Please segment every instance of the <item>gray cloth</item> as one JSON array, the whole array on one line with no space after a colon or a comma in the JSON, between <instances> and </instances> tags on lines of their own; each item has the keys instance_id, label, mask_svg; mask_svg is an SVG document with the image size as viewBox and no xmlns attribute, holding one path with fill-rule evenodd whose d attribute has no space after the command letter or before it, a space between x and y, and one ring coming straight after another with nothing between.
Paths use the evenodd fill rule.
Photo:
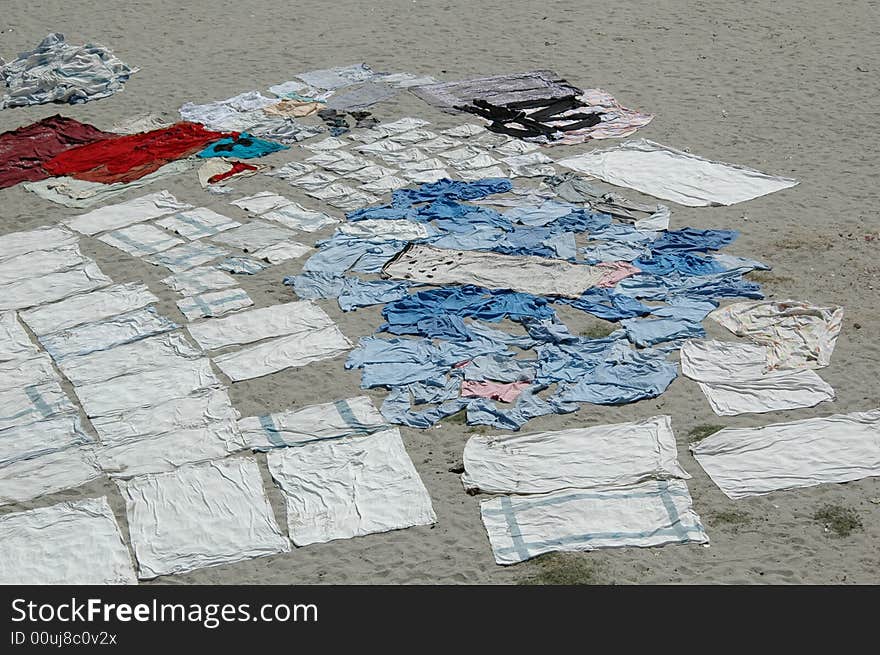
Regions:
<instances>
[{"instance_id":1,"label":"gray cloth","mask_svg":"<svg viewBox=\"0 0 880 655\"><path fill-rule=\"evenodd\" d=\"M0 109L27 106L53 102L78 104L110 96L121 90L128 78L139 69L129 67L106 48L97 44L71 45L66 43L62 34L52 32L34 50L21 53L18 58L3 65L0 60L0 76L6 88L5 93L0 99Z\"/></svg>"},{"instance_id":2,"label":"gray cloth","mask_svg":"<svg viewBox=\"0 0 880 655\"><path fill-rule=\"evenodd\" d=\"M538 70L530 72L480 78L421 86L410 89L415 95L447 112L456 113L455 106L471 103L475 99L482 99L496 105L539 99L554 99L580 94L581 90L573 86L550 70Z\"/></svg>"},{"instance_id":3,"label":"gray cloth","mask_svg":"<svg viewBox=\"0 0 880 655\"><path fill-rule=\"evenodd\" d=\"M327 107L341 111L360 109L371 106L379 102L387 99L397 94L398 90L393 88L382 82L376 81L370 81L356 88L339 95L335 95L328 100Z\"/></svg>"}]
</instances>

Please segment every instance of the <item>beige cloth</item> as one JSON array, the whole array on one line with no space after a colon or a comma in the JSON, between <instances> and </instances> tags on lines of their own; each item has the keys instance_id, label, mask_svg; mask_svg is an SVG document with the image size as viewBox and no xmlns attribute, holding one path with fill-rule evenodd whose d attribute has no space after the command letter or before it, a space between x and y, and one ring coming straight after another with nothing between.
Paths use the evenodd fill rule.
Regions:
<instances>
[{"instance_id":1,"label":"beige cloth","mask_svg":"<svg viewBox=\"0 0 880 655\"><path fill-rule=\"evenodd\" d=\"M272 115L276 115L285 117L298 118L309 116L316 113L322 108L323 103L315 102L309 102L291 99L285 99L275 104L263 108L264 113Z\"/></svg>"}]
</instances>

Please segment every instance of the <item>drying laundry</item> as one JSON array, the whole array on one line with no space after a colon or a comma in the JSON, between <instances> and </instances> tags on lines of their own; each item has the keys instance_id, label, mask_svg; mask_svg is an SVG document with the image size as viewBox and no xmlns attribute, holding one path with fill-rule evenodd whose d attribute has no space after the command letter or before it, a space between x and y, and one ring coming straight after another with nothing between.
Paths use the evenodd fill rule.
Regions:
<instances>
[{"instance_id":1,"label":"drying laundry","mask_svg":"<svg viewBox=\"0 0 880 655\"><path fill-rule=\"evenodd\" d=\"M240 223L206 208L197 208L197 209L181 212L160 220L156 224L188 239L193 240L212 235L241 226Z\"/></svg>"},{"instance_id":2,"label":"drying laundry","mask_svg":"<svg viewBox=\"0 0 880 655\"><path fill-rule=\"evenodd\" d=\"M3 515L0 519L0 585L85 585L136 584L136 578L129 553L106 497L101 497L61 503L48 507Z\"/></svg>"},{"instance_id":3,"label":"drying laundry","mask_svg":"<svg viewBox=\"0 0 880 655\"><path fill-rule=\"evenodd\" d=\"M141 224L131 226L102 235L97 239L104 243L136 257L143 257L156 254L185 242L152 225L145 225Z\"/></svg>"},{"instance_id":4,"label":"drying laundry","mask_svg":"<svg viewBox=\"0 0 880 655\"><path fill-rule=\"evenodd\" d=\"M183 105L179 111L181 118L185 121L202 124L209 129L220 131L245 131L266 115L261 111L281 101L276 98L268 98L256 91L249 91L224 100L199 105L189 102Z\"/></svg>"},{"instance_id":5,"label":"drying laundry","mask_svg":"<svg viewBox=\"0 0 880 655\"><path fill-rule=\"evenodd\" d=\"M533 494L575 489L594 489L636 484L652 478L673 479L691 477L678 465L676 444L669 416L658 416L636 422L596 426L518 436L474 436L469 439L464 450L464 472L461 478L466 489L490 493Z\"/></svg>"},{"instance_id":6,"label":"drying laundry","mask_svg":"<svg viewBox=\"0 0 880 655\"><path fill-rule=\"evenodd\" d=\"M192 209L191 205L179 202L174 196L167 191L160 191L114 205L103 207L67 220L65 224L72 229L85 235L92 236L102 232L118 229L137 223L180 211Z\"/></svg>"},{"instance_id":7,"label":"drying laundry","mask_svg":"<svg viewBox=\"0 0 880 655\"><path fill-rule=\"evenodd\" d=\"M228 257L217 264L217 268L223 271L235 274L239 274L252 275L258 273L266 268L266 264L251 258L243 257Z\"/></svg>"},{"instance_id":8,"label":"drying laundry","mask_svg":"<svg viewBox=\"0 0 880 655\"><path fill-rule=\"evenodd\" d=\"M261 157L288 148L288 146L254 137L245 132L234 136L227 136L213 141L205 148L195 155L200 158L221 157L228 157L242 159L247 159Z\"/></svg>"},{"instance_id":9,"label":"drying laundry","mask_svg":"<svg viewBox=\"0 0 880 655\"><path fill-rule=\"evenodd\" d=\"M214 423L207 426L184 429L176 428L173 432L149 436L104 447L97 451L98 464L105 473L114 478L127 478L171 471L183 465L220 459L231 453L244 449L245 445L234 421Z\"/></svg>"},{"instance_id":10,"label":"drying laundry","mask_svg":"<svg viewBox=\"0 0 880 655\"><path fill-rule=\"evenodd\" d=\"M42 164L62 152L73 147L94 142L115 135L99 130L92 126L57 114L30 125L0 134L0 190L25 181L38 181L46 178L50 175L42 169Z\"/></svg>"},{"instance_id":11,"label":"drying laundry","mask_svg":"<svg viewBox=\"0 0 880 655\"><path fill-rule=\"evenodd\" d=\"M42 496L81 486L99 477L101 472L97 465L92 446L87 445L63 450L33 458L17 461L0 468L0 505L26 502Z\"/></svg>"},{"instance_id":12,"label":"drying laundry","mask_svg":"<svg viewBox=\"0 0 880 655\"><path fill-rule=\"evenodd\" d=\"M146 285L138 283L130 283L109 287L84 294L76 295L64 300L25 311L20 314L21 318L36 335L41 336L133 311L159 301L157 297L149 291Z\"/></svg>"},{"instance_id":13,"label":"drying laundry","mask_svg":"<svg viewBox=\"0 0 880 655\"><path fill-rule=\"evenodd\" d=\"M227 250L210 244L194 241L170 249L147 258L149 263L167 268L174 273L179 273L195 267L202 265L229 254Z\"/></svg>"},{"instance_id":14,"label":"drying laundry","mask_svg":"<svg viewBox=\"0 0 880 655\"><path fill-rule=\"evenodd\" d=\"M230 275L216 268L208 266L201 266L164 278L162 282L173 290L186 296L195 295L210 291L236 286L238 282Z\"/></svg>"},{"instance_id":15,"label":"drying laundry","mask_svg":"<svg viewBox=\"0 0 880 655\"><path fill-rule=\"evenodd\" d=\"M688 206L731 205L794 186L799 182L793 179L765 174L745 167L707 160L645 139L628 142L606 151L594 151L560 160L559 164L578 172L593 176L617 186L625 186L656 197Z\"/></svg>"},{"instance_id":16,"label":"drying laundry","mask_svg":"<svg viewBox=\"0 0 880 655\"><path fill-rule=\"evenodd\" d=\"M34 422L6 427L0 430L0 467L13 462L34 458L64 450L71 447L92 443L93 439L83 431L74 407L69 406L66 411L45 417L37 418ZM32 396L37 393L39 389L31 389ZM0 399L8 395L0 393Z\"/></svg>"},{"instance_id":17,"label":"drying laundry","mask_svg":"<svg viewBox=\"0 0 880 655\"><path fill-rule=\"evenodd\" d=\"M519 397L523 390L532 385L529 382L521 381L506 383L501 383L489 381L474 381L468 380L461 383L461 397L487 398L507 403L511 403Z\"/></svg>"},{"instance_id":18,"label":"drying laundry","mask_svg":"<svg viewBox=\"0 0 880 655\"><path fill-rule=\"evenodd\" d=\"M154 406L132 409L89 419L105 445L116 445L152 435L175 434L183 430L198 428L216 428L224 431L228 430L229 421L237 421L241 415L233 408L226 389L208 388L180 398L172 399Z\"/></svg>"},{"instance_id":19,"label":"drying laundry","mask_svg":"<svg viewBox=\"0 0 880 655\"><path fill-rule=\"evenodd\" d=\"M143 579L290 551L290 544L278 528L263 489L259 468L255 459L227 459L182 467L167 473L148 475L117 483L125 501L131 539L138 566L138 577Z\"/></svg>"},{"instance_id":20,"label":"drying laundry","mask_svg":"<svg viewBox=\"0 0 880 655\"><path fill-rule=\"evenodd\" d=\"M653 480L626 487L590 490L566 489L545 494L525 496L504 496L481 502L481 514L497 563L504 565L514 564L552 551L590 551L601 548L626 547L645 547L691 543L704 544L710 541L693 507L686 483L682 480L660 481Z\"/></svg>"},{"instance_id":21,"label":"drying laundry","mask_svg":"<svg viewBox=\"0 0 880 655\"><path fill-rule=\"evenodd\" d=\"M106 48L97 44L74 45L66 43L61 33L50 33L34 50L21 53L15 60L4 62L0 58L0 78L4 83L4 92L0 99L0 109L50 103L62 103L77 104L108 97L121 90L130 76L138 70L127 65Z\"/></svg>"},{"instance_id":22,"label":"drying laundry","mask_svg":"<svg viewBox=\"0 0 880 655\"><path fill-rule=\"evenodd\" d=\"M28 253L0 260L0 286L21 280L29 275L23 273L35 259L41 262L41 274L57 272L85 264L90 260L81 253L77 244L70 245L51 250Z\"/></svg>"},{"instance_id":23,"label":"drying laundry","mask_svg":"<svg viewBox=\"0 0 880 655\"><path fill-rule=\"evenodd\" d=\"M276 115L293 118L302 118L316 113L324 107L325 103L318 101L302 100L289 98L264 108L264 112L271 115Z\"/></svg>"},{"instance_id":24,"label":"drying laundry","mask_svg":"<svg viewBox=\"0 0 880 655\"><path fill-rule=\"evenodd\" d=\"M391 429L364 436L339 439L314 441L295 447L270 450L268 457L269 470L284 494L287 504L288 529L293 543L299 546L436 523L436 517L428 494L405 449L398 430Z\"/></svg>"},{"instance_id":25,"label":"drying laundry","mask_svg":"<svg viewBox=\"0 0 880 655\"><path fill-rule=\"evenodd\" d=\"M357 87L335 95L327 100L327 107L332 109L348 111L366 108L395 96L399 91L381 81L369 81Z\"/></svg>"},{"instance_id":26,"label":"drying laundry","mask_svg":"<svg viewBox=\"0 0 880 655\"><path fill-rule=\"evenodd\" d=\"M229 289L192 296L177 301L177 305L183 315L191 321L206 317L217 317L225 314L252 306L253 302L246 292L242 289Z\"/></svg>"},{"instance_id":27,"label":"drying laundry","mask_svg":"<svg viewBox=\"0 0 880 655\"><path fill-rule=\"evenodd\" d=\"M292 241L282 241L260 249L253 252L254 257L274 265L293 259L299 258L311 250L310 247L298 242Z\"/></svg>"},{"instance_id":28,"label":"drying laundry","mask_svg":"<svg viewBox=\"0 0 880 655\"><path fill-rule=\"evenodd\" d=\"M650 123L654 115L626 108L620 105L613 96L600 89L586 89L577 98L584 106L582 110L593 113L598 116L600 120L591 126L566 131L560 138L554 139L552 143L568 145L582 143L592 139L621 138L629 136L642 127Z\"/></svg>"},{"instance_id":29,"label":"drying laundry","mask_svg":"<svg viewBox=\"0 0 880 655\"><path fill-rule=\"evenodd\" d=\"M698 382L715 413L719 415L735 415L743 413L757 413L815 406L821 402L835 400L834 390L812 370L788 371L767 371L767 349L761 345L715 341L686 341L681 348L681 368L684 375Z\"/></svg>"},{"instance_id":30,"label":"drying laundry","mask_svg":"<svg viewBox=\"0 0 880 655\"><path fill-rule=\"evenodd\" d=\"M214 350L228 346L246 344L265 339L287 335L303 335L335 326L327 314L313 303L308 301L299 301L257 309L221 319L206 321L188 326L191 335L204 350Z\"/></svg>"},{"instance_id":31,"label":"drying laundry","mask_svg":"<svg viewBox=\"0 0 880 655\"><path fill-rule=\"evenodd\" d=\"M29 253L73 246L78 242L78 237L67 229L61 226L43 226L33 230L11 233L0 236L0 261L8 261L12 258Z\"/></svg>"},{"instance_id":32,"label":"drying laundry","mask_svg":"<svg viewBox=\"0 0 880 655\"><path fill-rule=\"evenodd\" d=\"M193 161L187 159L174 161L164 165L155 171L134 181L109 184L79 180L71 177L61 176L24 184L25 189L44 199L70 208L83 209L107 202L111 199L133 190L149 186L158 181L189 171L194 165Z\"/></svg>"},{"instance_id":33,"label":"drying laundry","mask_svg":"<svg viewBox=\"0 0 880 655\"><path fill-rule=\"evenodd\" d=\"M46 419L64 416L71 417L75 414L75 407L61 388L56 378L50 381L21 388L11 388L0 392L0 398L4 413L0 418L0 434L5 438L13 439L11 433L7 434L7 430L31 425L32 429L14 431L21 437L24 433L42 429L39 423ZM20 442L13 441L4 443L4 450L8 450L11 460L19 459L29 454L19 450L19 446L25 445L28 439L24 439ZM65 439L76 439L74 430L64 435L55 434ZM49 450L57 449L57 444L47 448ZM48 440L43 444L49 446Z\"/></svg>"},{"instance_id":34,"label":"drying laundry","mask_svg":"<svg viewBox=\"0 0 880 655\"><path fill-rule=\"evenodd\" d=\"M260 167L236 160L229 160L222 158L210 158L198 168L198 177L200 185L207 190L217 190L217 185L222 185L234 178L241 178L253 175L260 171Z\"/></svg>"},{"instance_id":35,"label":"drying laundry","mask_svg":"<svg viewBox=\"0 0 880 655\"><path fill-rule=\"evenodd\" d=\"M44 163L43 168L53 176L68 176L87 181L106 183L131 182L156 171L167 163L198 153L208 144L222 140L226 134L207 130L202 126L192 123L179 123L166 128L140 134L116 136L66 150ZM226 153L232 156L238 156L233 153Z\"/></svg>"},{"instance_id":36,"label":"drying laundry","mask_svg":"<svg viewBox=\"0 0 880 655\"><path fill-rule=\"evenodd\" d=\"M108 380L119 376L176 366L201 357L200 351L184 339L180 332L165 332L128 343L101 350L60 360L57 364L63 373L76 387Z\"/></svg>"},{"instance_id":37,"label":"drying laundry","mask_svg":"<svg viewBox=\"0 0 880 655\"><path fill-rule=\"evenodd\" d=\"M40 342L53 359L59 362L65 358L79 356L125 344L150 336L173 330L179 327L174 322L159 314L152 305L90 323L85 323L49 334L39 336Z\"/></svg>"},{"instance_id":38,"label":"drying laundry","mask_svg":"<svg viewBox=\"0 0 880 655\"><path fill-rule=\"evenodd\" d=\"M384 267L382 273L389 277L431 284L472 284L489 288L509 289L542 295L554 295L577 298L587 289L597 285L602 279L605 272L594 267L539 257L514 257L492 253L446 250L424 245L411 245Z\"/></svg>"},{"instance_id":39,"label":"drying laundry","mask_svg":"<svg viewBox=\"0 0 880 655\"><path fill-rule=\"evenodd\" d=\"M155 113L148 112L139 114L114 122L110 129L113 133L122 134L133 134L151 131L157 129L169 127L173 122L167 112Z\"/></svg>"},{"instance_id":40,"label":"drying laundry","mask_svg":"<svg viewBox=\"0 0 880 655\"><path fill-rule=\"evenodd\" d=\"M690 447L694 456L712 479L729 498L737 499L783 490L829 483L842 483L880 475L880 447L877 437L880 426L880 409L769 425L755 428L726 428Z\"/></svg>"},{"instance_id":41,"label":"drying laundry","mask_svg":"<svg viewBox=\"0 0 880 655\"><path fill-rule=\"evenodd\" d=\"M497 105L508 105L512 103L525 103L536 100L548 100L566 98L581 93L578 89L551 71L540 70L531 72L480 78L415 87L411 92L422 99L448 112L462 111L459 107L478 99ZM450 134L450 136L468 136L464 134Z\"/></svg>"},{"instance_id":42,"label":"drying laundry","mask_svg":"<svg viewBox=\"0 0 880 655\"><path fill-rule=\"evenodd\" d=\"M213 373L208 358L194 360L182 360L183 363L160 370L150 370L123 375L104 381L77 386L76 393L88 417L102 416L122 412L140 407L150 407L172 400L185 397L194 392L221 384Z\"/></svg>"},{"instance_id":43,"label":"drying laundry","mask_svg":"<svg viewBox=\"0 0 880 655\"><path fill-rule=\"evenodd\" d=\"M368 396L358 397L281 412L254 417L239 419L238 426L248 447L258 451L267 451L272 449L301 445L315 441L370 434L389 427Z\"/></svg>"},{"instance_id":44,"label":"drying laundry","mask_svg":"<svg viewBox=\"0 0 880 655\"><path fill-rule=\"evenodd\" d=\"M337 229L339 233L371 239L380 238L391 240L410 241L424 238L431 234L431 230L427 225L404 220L380 220L369 219L361 221L346 223Z\"/></svg>"},{"instance_id":45,"label":"drying laundry","mask_svg":"<svg viewBox=\"0 0 880 655\"><path fill-rule=\"evenodd\" d=\"M0 286L0 311L8 309L23 309L57 301L79 293L91 291L111 284L112 280L104 274L94 262L89 261L83 265L66 270L35 277L26 277L26 273L19 281Z\"/></svg>"},{"instance_id":46,"label":"drying laundry","mask_svg":"<svg viewBox=\"0 0 880 655\"><path fill-rule=\"evenodd\" d=\"M844 308L839 306L822 307L791 300L772 302L735 303L712 312L709 317L735 334L767 347L767 369L804 368L819 368L828 366L842 326Z\"/></svg>"},{"instance_id":47,"label":"drying laundry","mask_svg":"<svg viewBox=\"0 0 880 655\"><path fill-rule=\"evenodd\" d=\"M246 252L253 252L284 241L293 240L295 234L289 230L279 226L261 222L252 222L214 236L211 240L240 249Z\"/></svg>"},{"instance_id":48,"label":"drying laundry","mask_svg":"<svg viewBox=\"0 0 880 655\"><path fill-rule=\"evenodd\" d=\"M328 90L334 90L355 84L366 82L378 76L366 63L361 63L327 69L315 70L295 75L298 79L317 89Z\"/></svg>"},{"instance_id":49,"label":"drying laundry","mask_svg":"<svg viewBox=\"0 0 880 655\"><path fill-rule=\"evenodd\" d=\"M0 311L0 362L22 359L28 358L37 353L37 348L30 340L27 333L19 323L16 311Z\"/></svg>"}]
</instances>

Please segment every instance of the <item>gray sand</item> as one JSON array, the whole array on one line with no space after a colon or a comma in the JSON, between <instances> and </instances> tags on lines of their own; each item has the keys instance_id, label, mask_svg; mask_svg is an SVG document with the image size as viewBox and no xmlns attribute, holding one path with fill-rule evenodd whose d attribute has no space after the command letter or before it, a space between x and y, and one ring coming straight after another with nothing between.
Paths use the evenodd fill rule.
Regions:
<instances>
[{"instance_id":1,"label":"gray sand","mask_svg":"<svg viewBox=\"0 0 880 655\"><path fill-rule=\"evenodd\" d=\"M62 31L70 42L98 41L140 70L117 96L75 107L49 105L0 111L0 132L59 113L107 128L118 120L145 112L175 112L184 101L207 102L287 80L296 72L363 61L379 70L419 72L445 79L550 67L580 86L606 88L625 105L655 112L656 120L637 135L701 155L800 179L799 187L732 207L700 209L674 207L671 227L732 228L743 234L727 252L767 261L775 270L759 276L769 298L845 305L847 317L831 364L821 375L837 390L838 400L812 409L728 418L715 417L695 383L679 377L661 398L620 407L585 406L579 413L534 419L525 430L533 431L626 421L666 412L672 416L683 466L695 477L688 483L712 545L607 551L582 555L599 581L621 583L880 583L880 479L762 496L733 503L716 488L687 451L688 432L699 425L749 426L880 407L877 385L880 267L876 261L880 240L866 241L865 234L878 235L876 171L880 21L875 3L859 2L830 7L825 2L701 3L619 1L614 3L460 2L218 2L197 4L144 0L128 3L10 2L0 16L0 54L7 58L35 46L49 31ZM466 495L453 468L472 429L448 423L426 431L402 429L406 446L431 495L439 519L436 525L295 549L289 553L157 580L162 583L512 583L537 573L535 562L504 568L495 565L478 513L479 498ZM342 357L232 386L232 399L244 416L357 395L360 375L342 369ZM144 279L163 300L159 311L181 322L173 293L158 282L166 273L94 241L82 241L116 282ZM16 188L0 191L0 234L50 224L74 213ZM302 263L292 261L242 281L259 307L295 298L280 278L297 272ZM419 115L440 128L461 122L405 93L374 109L381 120ZM147 190L168 189L180 199L238 217L225 198L208 195L190 172ZM829 534L812 516L827 503L855 509L865 527L842 539ZM367 334L380 322L377 309L343 314L334 301L321 303L351 339ZM125 530L122 501L113 484L97 483L25 506L42 506L73 498L107 494ZM234 183L236 195L271 189L301 199L283 182L258 176ZM578 312L560 312L574 332L596 323ZM283 506L264 469L266 485L281 525L285 523ZM289 151L265 160L275 164L305 155ZM586 148L552 149L554 159ZM309 244L329 230L303 239Z\"/></svg>"}]
</instances>

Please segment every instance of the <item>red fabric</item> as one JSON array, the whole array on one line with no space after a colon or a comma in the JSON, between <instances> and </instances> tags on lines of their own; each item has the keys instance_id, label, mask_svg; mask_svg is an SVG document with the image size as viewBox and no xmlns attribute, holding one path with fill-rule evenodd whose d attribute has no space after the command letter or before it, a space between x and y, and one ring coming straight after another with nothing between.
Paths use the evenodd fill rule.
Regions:
<instances>
[{"instance_id":1,"label":"red fabric","mask_svg":"<svg viewBox=\"0 0 880 655\"><path fill-rule=\"evenodd\" d=\"M208 145L231 134L210 131L200 124L183 122L169 127L138 134L120 135L66 151L46 162L45 168L52 176L71 176L81 180L104 183L131 182L155 171L169 162L195 154Z\"/></svg>"},{"instance_id":2,"label":"red fabric","mask_svg":"<svg viewBox=\"0 0 880 655\"><path fill-rule=\"evenodd\" d=\"M215 184L239 174L248 171L254 171L258 170L257 166L252 165L237 161L232 163L232 166L229 170L222 173L219 173L207 179L209 184Z\"/></svg>"},{"instance_id":3,"label":"red fabric","mask_svg":"<svg viewBox=\"0 0 880 655\"><path fill-rule=\"evenodd\" d=\"M0 134L0 189L9 187L25 181L38 181L51 176L43 168L43 164L57 155L71 148L105 139L116 135L59 115L54 115L33 124Z\"/></svg>"}]
</instances>

